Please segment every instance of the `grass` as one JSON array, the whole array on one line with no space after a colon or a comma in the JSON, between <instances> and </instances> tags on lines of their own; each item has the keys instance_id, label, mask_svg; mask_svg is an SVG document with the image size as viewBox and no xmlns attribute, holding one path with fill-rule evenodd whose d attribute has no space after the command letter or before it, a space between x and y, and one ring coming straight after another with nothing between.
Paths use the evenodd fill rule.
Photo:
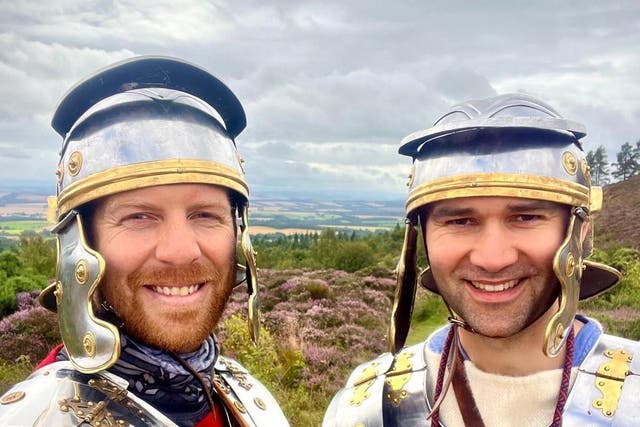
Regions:
<instances>
[{"instance_id":1,"label":"grass","mask_svg":"<svg viewBox=\"0 0 640 427\"><path fill-rule=\"evenodd\" d=\"M13 363L7 363L0 359L0 395L4 394L5 392L15 384L25 379L32 371L34 367L28 356L21 356Z\"/></svg>"},{"instance_id":2,"label":"grass","mask_svg":"<svg viewBox=\"0 0 640 427\"><path fill-rule=\"evenodd\" d=\"M418 343L425 340L431 333L446 323L449 313L440 297L421 288L418 288L413 313L410 331L406 342L406 346Z\"/></svg>"},{"instance_id":3,"label":"grass","mask_svg":"<svg viewBox=\"0 0 640 427\"><path fill-rule=\"evenodd\" d=\"M19 235L26 231L31 231L38 232L42 231L50 226L50 223L44 220L13 220L9 221L0 221L0 234L20 236Z\"/></svg>"},{"instance_id":4,"label":"grass","mask_svg":"<svg viewBox=\"0 0 640 427\"><path fill-rule=\"evenodd\" d=\"M406 347L424 341L432 333L439 328L445 324L447 319L446 316L441 318L433 316L435 317L422 320L414 321L411 326L409 334L407 338Z\"/></svg>"}]
</instances>

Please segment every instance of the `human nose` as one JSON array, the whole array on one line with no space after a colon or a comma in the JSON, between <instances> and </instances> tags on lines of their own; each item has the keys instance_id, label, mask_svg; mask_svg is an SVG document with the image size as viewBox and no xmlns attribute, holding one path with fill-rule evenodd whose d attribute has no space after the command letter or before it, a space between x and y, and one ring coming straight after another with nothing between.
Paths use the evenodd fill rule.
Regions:
<instances>
[{"instance_id":1,"label":"human nose","mask_svg":"<svg viewBox=\"0 0 640 427\"><path fill-rule=\"evenodd\" d=\"M161 262L172 265L188 265L199 259L201 255L201 250L196 235L186 219L182 220L174 220L166 222L160 234L156 248L156 258Z\"/></svg>"},{"instance_id":2,"label":"human nose","mask_svg":"<svg viewBox=\"0 0 640 427\"><path fill-rule=\"evenodd\" d=\"M470 253L470 262L474 265L488 272L498 272L511 265L517 262L518 256L517 243L513 237L508 232L498 225L487 227L477 238Z\"/></svg>"}]
</instances>

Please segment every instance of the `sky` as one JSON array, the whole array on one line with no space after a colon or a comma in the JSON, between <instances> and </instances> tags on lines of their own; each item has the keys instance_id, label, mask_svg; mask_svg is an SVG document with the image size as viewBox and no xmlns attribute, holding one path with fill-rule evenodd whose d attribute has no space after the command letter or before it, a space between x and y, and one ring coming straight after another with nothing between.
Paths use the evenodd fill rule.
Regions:
<instances>
[{"instance_id":1,"label":"sky","mask_svg":"<svg viewBox=\"0 0 640 427\"><path fill-rule=\"evenodd\" d=\"M583 123L589 132L584 141L586 151L605 145L612 163L622 143L640 140L640 1L618 1L524 1L338 0L214 1L192 0L62 0L42 1L0 0L0 183L26 179L50 184L53 192L61 139L49 125L58 101L75 82L116 61L139 55L170 55L197 64L221 79L238 96L247 114L247 128L237 139L253 198L286 196L373 200L405 198L411 159L396 153L403 136L430 127L450 106L464 100L520 91L543 99L567 118Z\"/></svg>"}]
</instances>

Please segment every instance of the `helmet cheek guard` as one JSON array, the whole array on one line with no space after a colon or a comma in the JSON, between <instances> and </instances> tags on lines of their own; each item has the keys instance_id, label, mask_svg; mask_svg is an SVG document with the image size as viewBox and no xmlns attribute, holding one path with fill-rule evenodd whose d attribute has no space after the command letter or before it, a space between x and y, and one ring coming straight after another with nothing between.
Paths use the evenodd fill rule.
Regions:
<instances>
[{"instance_id":1,"label":"helmet cheek guard","mask_svg":"<svg viewBox=\"0 0 640 427\"><path fill-rule=\"evenodd\" d=\"M559 355L575 316L578 301L598 294L617 284L621 274L614 269L585 259L592 252L593 230L584 239L583 230L590 220L590 214L600 209L602 196L601 189L591 187L589 169L579 139L586 135L582 125L564 119L548 105L534 98L518 93L456 105L429 129L411 134L403 140L399 153L413 157L414 162L406 206L407 214L407 230L398 267L396 298L393 308L389 335L391 351L396 352L403 346L408 332L416 283L415 251L418 210L436 201L456 198L484 196L515 197L549 201L569 206L571 210L565 237L553 258L553 270L559 284L559 308L547 325L543 346L544 353L551 358ZM426 288L438 294L437 283L428 267L416 279Z\"/></svg>"},{"instance_id":2,"label":"helmet cheek guard","mask_svg":"<svg viewBox=\"0 0 640 427\"><path fill-rule=\"evenodd\" d=\"M396 288L389 331L388 333L390 345L390 352L395 353L401 349L405 341L409 331L412 312L415 297L417 272L416 267L416 253L418 233L416 229L415 216L406 219L405 224L404 244L396 270Z\"/></svg>"},{"instance_id":3,"label":"helmet cheek guard","mask_svg":"<svg viewBox=\"0 0 640 427\"><path fill-rule=\"evenodd\" d=\"M105 262L100 254L91 248L86 238L85 220L80 213L85 205L106 196L134 189L158 185L189 183L217 185L228 190L240 222L240 253L248 285L249 299L249 323L252 340L258 340L259 304L255 255L249 238L248 205L249 190L234 138L246 127L246 118L240 101L222 82L201 68L175 58L147 56L126 60L103 69L74 86L61 101L53 117L52 126L64 138L57 175L57 196L49 199L49 219L57 223L54 229L58 236L57 281L41 293L40 302L46 308L58 312L61 335L72 362L80 372L91 373L108 368L119 358L120 338L118 327L94 313L94 297L105 271Z\"/></svg>"},{"instance_id":4,"label":"helmet cheek guard","mask_svg":"<svg viewBox=\"0 0 640 427\"><path fill-rule=\"evenodd\" d=\"M53 230L58 236L58 280L41 294L41 303L47 307L52 305L57 308L60 329L70 361L82 372L90 373L110 367L118 358L120 353L120 337L117 327L96 317L91 302L105 270L105 262L101 255L89 247L85 239L82 219L77 211L71 211L61 220ZM86 301L86 307L79 309L77 301ZM55 301L45 301L45 298L55 297Z\"/></svg>"},{"instance_id":5,"label":"helmet cheek guard","mask_svg":"<svg viewBox=\"0 0 640 427\"><path fill-rule=\"evenodd\" d=\"M551 319L546 327L543 350L547 356L554 357L558 355L568 335L569 330L572 326L577 307L582 273L582 237L581 239L583 221L586 220L586 214L582 208L575 208L570 218L566 237L554 256L553 263L553 270L560 284L559 307L558 311Z\"/></svg>"}]
</instances>

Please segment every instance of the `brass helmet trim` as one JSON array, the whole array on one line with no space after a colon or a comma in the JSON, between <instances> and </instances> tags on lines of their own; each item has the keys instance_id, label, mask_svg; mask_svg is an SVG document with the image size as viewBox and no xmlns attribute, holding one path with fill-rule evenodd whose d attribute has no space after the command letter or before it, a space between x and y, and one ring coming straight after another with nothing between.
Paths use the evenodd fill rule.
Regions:
<instances>
[{"instance_id":1,"label":"brass helmet trim","mask_svg":"<svg viewBox=\"0 0 640 427\"><path fill-rule=\"evenodd\" d=\"M71 362L82 373L93 373L108 368L118 359L120 352L120 333L114 325L99 318L95 315L91 301L105 272L105 261L98 252L89 247L85 239L83 222L80 213L71 210L56 226L54 230L58 235L58 244L59 252L57 268L58 272L58 281L56 285L61 286L63 290L60 302L54 306L58 313L60 333ZM76 259L84 260L86 280L80 282L76 276ZM51 304L53 299L50 295L54 289L50 286L41 293L40 300ZM78 301L82 302L82 307L78 306Z\"/></svg>"},{"instance_id":2,"label":"brass helmet trim","mask_svg":"<svg viewBox=\"0 0 640 427\"><path fill-rule=\"evenodd\" d=\"M565 181L558 178L510 173L477 173L445 177L419 185L410 192L407 201L407 212L411 212L419 207L435 201L464 197L491 196L517 197L544 200L575 206L589 206L589 189L582 185Z\"/></svg>"},{"instance_id":3,"label":"brass helmet trim","mask_svg":"<svg viewBox=\"0 0 640 427\"><path fill-rule=\"evenodd\" d=\"M224 165L204 160L172 159L139 163L112 168L92 175L80 181L75 182L63 190L58 199L57 216L88 202L109 195L133 189L158 185L182 183L202 183L218 185L234 190L245 198L248 198L248 188L242 177L233 169Z\"/></svg>"}]
</instances>

